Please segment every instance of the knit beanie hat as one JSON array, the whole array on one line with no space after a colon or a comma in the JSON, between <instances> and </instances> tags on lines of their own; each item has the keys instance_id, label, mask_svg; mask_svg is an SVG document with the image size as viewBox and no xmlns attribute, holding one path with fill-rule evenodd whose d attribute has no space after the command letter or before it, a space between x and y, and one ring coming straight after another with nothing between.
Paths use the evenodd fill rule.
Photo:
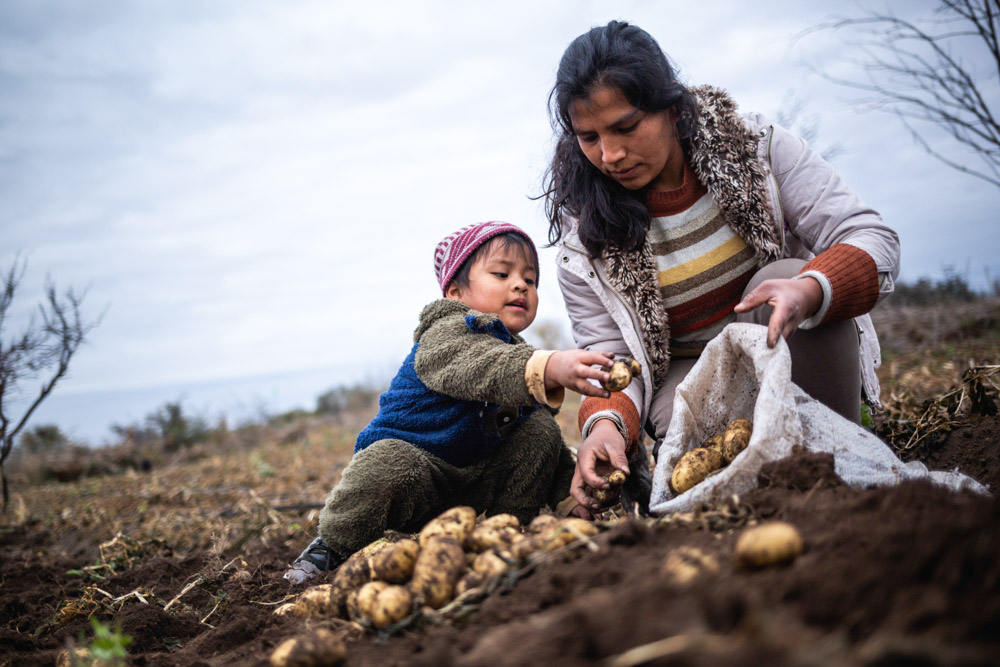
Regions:
<instances>
[{"instance_id":1,"label":"knit beanie hat","mask_svg":"<svg viewBox=\"0 0 1000 667\"><path fill-rule=\"evenodd\" d=\"M488 221L467 226L447 236L436 246L434 254L434 266L436 275L443 294L446 294L447 286L464 262L484 243L493 237L510 231L523 236L528 242L537 268L538 260L536 248L529 236L521 229L509 223L498 221Z\"/></svg>"}]
</instances>

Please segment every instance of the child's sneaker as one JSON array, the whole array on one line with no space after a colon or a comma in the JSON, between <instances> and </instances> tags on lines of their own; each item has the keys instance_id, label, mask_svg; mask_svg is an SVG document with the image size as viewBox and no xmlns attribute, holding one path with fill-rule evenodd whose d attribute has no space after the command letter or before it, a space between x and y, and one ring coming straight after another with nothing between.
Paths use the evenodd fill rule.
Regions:
<instances>
[{"instance_id":1,"label":"child's sneaker","mask_svg":"<svg viewBox=\"0 0 1000 667\"><path fill-rule=\"evenodd\" d=\"M328 571L339 565L340 561L320 537L316 537L297 558L283 576L292 585L304 583L316 577L319 573Z\"/></svg>"}]
</instances>

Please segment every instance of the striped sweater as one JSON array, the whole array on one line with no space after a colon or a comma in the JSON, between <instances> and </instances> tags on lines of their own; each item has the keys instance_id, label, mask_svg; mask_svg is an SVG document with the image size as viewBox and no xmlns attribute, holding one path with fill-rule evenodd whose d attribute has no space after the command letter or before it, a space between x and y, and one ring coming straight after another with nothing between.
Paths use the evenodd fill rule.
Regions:
<instances>
[{"instance_id":1,"label":"striped sweater","mask_svg":"<svg viewBox=\"0 0 1000 667\"><path fill-rule=\"evenodd\" d=\"M734 308L757 267L757 259L752 249L733 230L724 218L713 196L698 182L690 168L686 165L683 183L679 189L665 192L649 192L647 198L651 219L648 237L657 266L660 291L671 326L670 353L674 358L699 356L707 343L735 318Z\"/></svg>"}]
</instances>

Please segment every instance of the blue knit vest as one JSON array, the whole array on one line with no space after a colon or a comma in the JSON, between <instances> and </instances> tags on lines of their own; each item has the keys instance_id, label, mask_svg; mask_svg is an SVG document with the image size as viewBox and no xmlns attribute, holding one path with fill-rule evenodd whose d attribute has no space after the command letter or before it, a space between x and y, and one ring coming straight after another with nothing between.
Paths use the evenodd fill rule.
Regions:
<instances>
[{"instance_id":1,"label":"blue knit vest","mask_svg":"<svg viewBox=\"0 0 1000 667\"><path fill-rule=\"evenodd\" d=\"M354 449L355 453L382 439L396 439L405 441L455 466L464 467L479 462L491 454L538 406L514 407L479 401L460 400L429 389L415 371L415 356L420 343L414 345L388 389L379 398L379 413L358 436ZM474 315L465 317L466 324L473 333L493 336L508 344L512 336L499 319L486 326L479 326Z\"/></svg>"}]
</instances>

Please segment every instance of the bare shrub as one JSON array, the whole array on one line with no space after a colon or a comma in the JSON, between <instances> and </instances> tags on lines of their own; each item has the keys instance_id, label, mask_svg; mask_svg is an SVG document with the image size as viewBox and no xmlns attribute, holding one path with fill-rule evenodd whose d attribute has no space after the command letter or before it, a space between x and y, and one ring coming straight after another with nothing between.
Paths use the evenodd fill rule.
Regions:
<instances>
[{"instance_id":1,"label":"bare shrub","mask_svg":"<svg viewBox=\"0 0 1000 667\"><path fill-rule=\"evenodd\" d=\"M2 482L3 507L5 512L9 500L8 482L4 465L13 448L15 441L36 409L68 372L70 362L90 332L100 321L85 322L80 309L84 295L70 288L61 294L51 280L45 285L45 300L38 305L36 317L31 318L22 332L8 338L6 332L13 302L26 267L25 263L16 260L3 277L2 292L0 292L0 478ZM34 398L29 398L23 411L15 415L16 404L26 392L25 384L36 386Z\"/></svg>"}]
</instances>

